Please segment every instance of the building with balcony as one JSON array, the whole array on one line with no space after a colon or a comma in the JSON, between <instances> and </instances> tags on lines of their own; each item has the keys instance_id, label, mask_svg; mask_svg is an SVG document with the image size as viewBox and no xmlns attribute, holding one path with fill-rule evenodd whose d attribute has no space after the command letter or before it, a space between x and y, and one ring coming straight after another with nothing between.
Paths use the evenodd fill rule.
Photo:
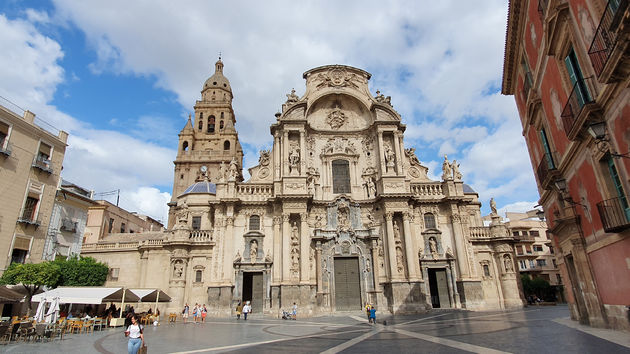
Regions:
<instances>
[{"instance_id":1,"label":"building with balcony","mask_svg":"<svg viewBox=\"0 0 630 354\"><path fill-rule=\"evenodd\" d=\"M2 272L13 262L39 262L43 260L45 240L50 223L65 152L68 134L66 132L53 130L31 112L22 110L7 101L6 106L0 106L0 272Z\"/></svg>"},{"instance_id":2,"label":"building with balcony","mask_svg":"<svg viewBox=\"0 0 630 354\"><path fill-rule=\"evenodd\" d=\"M231 89L220 60L215 65L215 73L202 85L201 99L195 103L193 115L180 133L168 227L165 233L117 234L84 245L82 252L108 264L113 271L107 284L165 289L172 298L168 311L179 311L184 303L206 303L212 315L229 316L239 301L251 301L255 312L276 315L296 302L305 316L348 310L360 310L367 301L383 312L399 313L423 311L432 308L501 309L523 307L515 264L514 239L502 223L484 227L477 193L465 183L456 161L444 160L441 180L431 180L412 147L403 146L404 124L388 98L379 92L374 97L367 86L371 75L361 69L340 65L321 66L305 72L306 89L301 98L292 90L270 129L273 140L273 149L260 151L259 163L249 169L250 180L242 182L242 152L236 131Z\"/></svg>"},{"instance_id":3,"label":"building with balcony","mask_svg":"<svg viewBox=\"0 0 630 354\"><path fill-rule=\"evenodd\" d=\"M502 93L514 96L521 120L523 132L539 187L540 203L544 208L548 225L573 319L594 326L630 330L628 307L630 299L630 208L628 193L630 189L630 33L630 9L627 0L511 0L509 8L503 74Z\"/></svg>"},{"instance_id":4,"label":"building with balcony","mask_svg":"<svg viewBox=\"0 0 630 354\"><path fill-rule=\"evenodd\" d=\"M82 239L83 243L94 243L107 239L109 234L131 234L152 231L161 231L165 227L162 223L148 216L128 211L113 204L105 200L95 200L89 207L87 211L87 220Z\"/></svg>"},{"instance_id":5,"label":"building with balcony","mask_svg":"<svg viewBox=\"0 0 630 354\"><path fill-rule=\"evenodd\" d=\"M44 247L43 258L47 260L53 260L60 257L65 258L80 255L84 236L89 208L98 204L92 198L92 192L65 180L61 179L61 183L57 191Z\"/></svg>"}]
</instances>

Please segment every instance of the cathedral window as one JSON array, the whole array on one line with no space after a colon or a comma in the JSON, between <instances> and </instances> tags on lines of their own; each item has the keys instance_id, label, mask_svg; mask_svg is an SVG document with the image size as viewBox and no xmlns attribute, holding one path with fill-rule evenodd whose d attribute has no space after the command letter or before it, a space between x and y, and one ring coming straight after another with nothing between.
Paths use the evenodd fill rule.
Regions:
<instances>
[{"instance_id":1,"label":"cathedral window","mask_svg":"<svg viewBox=\"0 0 630 354\"><path fill-rule=\"evenodd\" d=\"M198 129L201 130L203 129L203 113L202 111L199 115L199 120L198 118L199 124Z\"/></svg>"},{"instance_id":2,"label":"cathedral window","mask_svg":"<svg viewBox=\"0 0 630 354\"><path fill-rule=\"evenodd\" d=\"M195 282L202 282L202 270L196 270L195 275Z\"/></svg>"},{"instance_id":3,"label":"cathedral window","mask_svg":"<svg viewBox=\"0 0 630 354\"><path fill-rule=\"evenodd\" d=\"M200 230L201 226L201 216L193 216L192 221L192 229L195 230Z\"/></svg>"},{"instance_id":4,"label":"cathedral window","mask_svg":"<svg viewBox=\"0 0 630 354\"><path fill-rule=\"evenodd\" d=\"M222 119L220 122L220 129L223 129L224 127L224 122Z\"/></svg>"},{"instance_id":5,"label":"cathedral window","mask_svg":"<svg viewBox=\"0 0 630 354\"><path fill-rule=\"evenodd\" d=\"M249 219L249 230L260 230L260 217L257 215L251 215Z\"/></svg>"},{"instance_id":6,"label":"cathedral window","mask_svg":"<svg viewBox=\"0 0 630 354\"><path fill-rule=\"evenodd\" d=\"M182 145L182 150L184 151L188 151L188 142L186 141L184 141Z\"/></svg>"},{"instance_id":7,"label":"cathedral window","mask_svg":"<svg viewBox=\"0 0 630 354\"><path fill-rule=\"evenodd\" d=\"M333 193L350 193L350 179L349 162L346 160L333 160L332 165Z\"/></svg>"},{"instance_id":8,"label":"cathedral window","mask_svg":"<svg viewBox=\"0 0 630 354\"><path fill-rule=\"evenodd\" d=\"M230 150L230 142L226 140L224 143L224 150Z\"/></svg>"},{"instance_id":9,"label":"cathedral window","mask_svg":"<svg viewBox=\"0 0 630 354\"><path fill-rule=\"evenodd\" d=\"M435 217L432 213L425 213L424 216L425 229L434 229L436 228L436 224Z\"/></svg>"},{"instance_id":10,"label":"cathedral window","mask_svg":"<svg viewBox=\"0 0 630 354\"><path fill-rule=\"evenodd\" d=\"M210 133L214 133L215 129L215 118L212 114L208 119L208 123L207 132Z\"/></svg>"},{"instance_id":11,"label":"cathedral window","mask_svg":"<svg viewBox=\"0 0 630 354\"><path fill-rule=\"evenodd\" d=\"M221 112L220 114L220 118L223 119L224 117L224 112Z\"/></svg>"},{"instance_id":12,"label":"cathedral window","mask_svg":"<svg viewBox=\"0 0 630 354\"><path fill-rule=\"evenodd\" d=\"M489 265L485 264L483 266L483 270L484 276L489 277L490 275Z\"/></svg>"}]
</instances>

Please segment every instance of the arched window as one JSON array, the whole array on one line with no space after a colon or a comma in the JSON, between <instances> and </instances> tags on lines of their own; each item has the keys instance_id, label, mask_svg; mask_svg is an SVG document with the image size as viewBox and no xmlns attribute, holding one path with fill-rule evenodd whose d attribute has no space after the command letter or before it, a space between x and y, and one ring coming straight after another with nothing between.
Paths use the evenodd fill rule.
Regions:
<instances>
[{"instance_id":1,"label":"arched window","mask_svg":"<svg viewBox=\"0 0 630 354\"><path fill-rule=\"evenodd\" d=\"M224 117L224 112L221 112L220 114L220 118L223 119Z\"/></svg>"},{"instance_id":2,"label":"arched window","mask_svg":"<svg viewBox=\"0 0 630 354\"><path fill-rule=\"evenodd\" d=\"M349 162L346 160L333 160L332 165L333 193L350 193L351 189L350 181L350 177Z\"/></svg>"},{"instance_id":3,"label":"arched window","mask_svg":"<svg viewBox=\"0 0 630 354\"><path fill-rule=\"evenodd\" d=\"M202 270L196 270L195 275L195 282L202 282Z\"/></svg>"},{"instance_id":4,"label":"arched window","mask_svg":"<svg viewBox=\"0 0 630 354\"><path fill-rule=\"evenodd\" d=\"M222 119L220 122L220 129L223 129L224 127L224 122Z\"/></svg>"},{"instance_id":5,"label":"arched window","mask_svg":"<svg viewBox=\"0 0 630 354\"><path fill-rule=\"evenodd\" d=\"M489 277L490 275L489 265L485 264L483 266L483 270L484 276Z\"/></svg>"},{"instance_id":6,"label":"arched window","mask_svg":"<svg viewBox=\"0 0 630 354\"><path fill-rule=\"evenodd\" d=\"M200 118L198 122L199 122L198 124L198 128L201 132L203 129L203 120Z\"/></svg>"},{"instance_id":7,"label":"arched window","mask_svg":"<svg viewBox=\"0 0 630 354\"><path fill-rule=\"evenodd\" d=\"M249 230L260 230L260 217L257 215L251 215L249 219Z\"/></svg>"},{"instance_id":8,"label":"arched window","mask_svg":"<svg viewBox=\"0 0 630 354\"><path fill-rule=\"evenodd\" d=\"M187 141L184 141L182 145L182 150L184 151L188 151L188 148L189 146Z\"/></svg>"},{"instance_id":9,"label":"arched window","mask_svg":"<svg viewBox=\"0 0 630 354\"><path fill-rule=\"evenodd\" d=\"M210 133L214 133L215 129L215 118L212 114L208 119L208 125L207 132Z\"/></svg>"},{"instance_id":10,"label":"arched window","mask_svg":"<svg viewBox=\"0 0 630 354\"><path fill-rule=\"evenodd\" d=\"M226 140L224 143L224 150L230 150L230 142Z\"/></svg>"},{"instance_id":11,"label":"arched window","mask_svg":"<svg viewBox=\"0 0 630 354\"><path fill-rule=\"evenodd\" d=\"M435 217L432 213L425 213L424 216L425 229L434 229L436 228L436 224Z\"/></svg>"}]
</instances>

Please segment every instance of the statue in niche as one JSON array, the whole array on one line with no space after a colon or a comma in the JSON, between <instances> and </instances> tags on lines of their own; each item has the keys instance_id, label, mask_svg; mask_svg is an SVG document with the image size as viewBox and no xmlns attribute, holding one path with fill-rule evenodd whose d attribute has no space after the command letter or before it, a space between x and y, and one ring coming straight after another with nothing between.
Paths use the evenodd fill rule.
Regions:
<instances>
[{"instance_id":1,"label":"statue in niche","mask_svg":"<svg viewBox=\"0 0 630 354\"><path fill-rule=\"evenodd\" d=\"M226 167L223 161L221 161L219 172L219 181L221 182L225 182L227 177L227 172Z\"/></svg>"},{"instance_id":2,"label":"statue in niche","mask_svg":"<svg viewBox=\"0 0 630 354\"><path fill-rule=\"evenodd\" d=\"M258 248L257 242L256 240L252 240L250 244L250 259L251 263L255 263L257 258Z\"/></svg>"},{"instance_id":3,"label":"statue in niche","mask_svg":"<svg viewBox=\"0 0 630 354\"><path fill-rule=\"evenodd\" d=\"M289 154L288 161L289 159L289 171L291 175L295 175L299 174L298 166L300 161L300 154L299 149L297 145L293 145Z\"/></svg>"},{"instance_id":4,"label":"statue in niche","mask_svg":"<svg viewBox=\"0 0 630 354\"><path fill-rule=\"evenodd\" d=\"M369 176L366 178L365 185L366 189L368 198L375 197L376 197L376 186L373 177Z\"/></svg>"},{"instance_id":5,"label":"statue in niche","mask_svg":"<svg viewBox=\"0 0 630 354\"><path fill-rule=\"evenodd\" d=\"M389 172L392 170L395 165L395 153L392 148L389 144L384 144L384 149L385 151L384 156L386 164L386 171Z\"/></svg>"},{"instance_id":6,"label":"statue in niche","mask_svg":"<svg viewBox=\"0 0 630 354\"><path fill-rule=\"evenodd\" d=\"M429 240L429 248L430 252L435 259L438 255L437 242L435 238L435 237L430 237Z\"/></svg>"},{"instance_id":7,"label":"statue in niche","mask_svg":"<svg viewBox=\"0 0 630 354\"><path fill-rule=\"evenodd\" d=\"M347 206L340 206L337 211L338 215L337 222L337 228L341 231L347 231L350 229L349 216L349 210Z\"/></svg>"},{"instance_id":8,"label":"statue in niche","mask_svg":"<svg viewBox=\"0 0 630 354\"><path fill-rule=\"evenodd\" d=\"M313 195L315 195L315 177L313 176L309 176L307 179L307 186L308 194Z\"/></svg>"},{"instance_id":9,"label":"statue in niche","mask_svg":"<svg viewBox=\"0 0 630 354\"><path fill-rule=\"evenodd\" d=\"M514 270L511 258L508 254L504 255L504 263L505 271L508 272L513 272Z\"/></svg>"},{"instance_id":10,"label":"statue in niche","mask_svg":"<svg viewBox=\"0 0 630 354\"><path fill-rule=\"evenodd\" d=\"M493 197L492 199L491 197L490 202L491 213L496 215L497 214L498 214L496 201L495 201Z\"/></svg>"},{"instance_id":11,"label":"statue in niche","mask_svg":"<svg viewBox=\"0 0 630 354\"><path fill-rule=\"evenodd\" d=\"M460 165L456 162L455 158L451 163L451 167L453 172L453 177L455 181L462 181L463 174L459 171L459 167Z\"/></svg>"},{"instance_id":12,"label":"statue in niche","mask_svg":"<svg viewBox=\"0 0 630 354\"><path fill-rule=\"evenodd\" d=\"M235 181L237 178L239 174L238 169L238 164L236 160L236 158L233 158L230 163L229 170L229 176L228 181Z\"/></svg>"},{"instance_id":13,"label":"statue in niche","mask_svg":"<svg viewBox=\"0 0 630 354\"><path fill-rule=\"evenodd\" d=\"M394 222L393 229L393 233L394 239L397 244L401 243L400 227L399 226L397 222Z\"/></svg>"},{"instance_id":14,"label":"statue in niche","mask_svg":"<svg viewBox=\"0 0 630 354\"><path fill-rule=\"evenodd\" d=\"M182 278L183 274L183 264L181 260L177 260L176 262L175 260L173 271L173 278L178 278L176 279Z\"/></svg>"},{"instance_id":15,"label":"statue in niche","mask_svg":"<svg viewBox=\"0 0 630 354\"><path fill-rule=\"evenodd\" d=\"M319 214L315 216L315 228L321 229L323 225L323 221L324 217L320 214Z\"/></svg>"},{"instance_id":16,"label":"statue in niche","mask_svg":"<svg viewBox=\"0 0 630 354\"><path fill-rule=\"evenodd\" d=\"M299 230L296 222L293 222L291 232L291 241L293 245L297 245L299 242Z\"/></svg>"},{"instance_id":17,"label":"statue in niche","mask_svg":"<svg viewBox=\"0 0 630 354\"><path fill-rule=\"evenodd\" d=\"M368 221L367 225L366 225L368 228L373 226L375 223L375 219L372 211L367 211L366 213L366 217Z\"/></svg>"},{"instance_id":18,"label":"statue in niche","mask_svg":"<svg viewBox=\"0 0 630 354\"><path fill-rule=\"evenodd\" d=\"M291 251L291 268L294 274L298 273L299 271L299 252L297 248L298 247L293 247Z\"/></svg>"},{"instance_id":19,"label":"statue in niche","mask_svg":"<svg viewBox=\"0 0 630 354\"><path fill-rule=\"evenodd\" d=\"M442 178L444 181L448 180L452 180L452 172L451 165L448 160L447 155L444 155L444 161L442 167L443 175L442 173Z\"/></svg>"},{"instance_id":20,"label":"statue in niche","mask_svg":"<svg viewBox=\"0 0 630 354\"><path fill-rule=\"evenodd\" d=\"M402 248L398 247L396 249L396 255L397 269L399 273L402 273L404 270L403 259L403 255Z\"/></svg>"}]
</instances>

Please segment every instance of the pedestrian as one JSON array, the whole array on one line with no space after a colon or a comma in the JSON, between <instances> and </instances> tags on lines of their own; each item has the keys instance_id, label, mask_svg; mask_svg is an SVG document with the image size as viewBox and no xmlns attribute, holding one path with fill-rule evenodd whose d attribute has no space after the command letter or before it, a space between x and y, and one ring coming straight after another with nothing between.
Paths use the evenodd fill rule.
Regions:
<instances>
[{"instance_id":1,"label":"pedestrian","mask_svg":"<svg viewBox=\"0 0 630 354\"><path fill-rule=\"evenodd\" d=\"M375 324L376 322L376 310L374 306L371 306L369 318L369 322Z\"/></svg>"},{"instance_id":2,"label":"pedestrian","mask_svg":"<svg viewBox=\"0 0 630 354\"><path fill-rule=\"evenodd\" d=\"M134 314L131 318L131 324L126 328L125 332L125 336L129 338L128 343L128 354L136 354L140 348L145 346L145 343L143 333L143 326L139 323L138 316Z\"/></svg>"},{"instance_id":3,"label":"pedestrian","mask_svg":"<svg viewBox=\"0 0 630 354\"><path fill-rule=\"evenodd\" d=\"M371 307L369 303L367 302L366 301L365 308L368 321L370 320L370 311Z\"/></svg>"},{"instance_id":4,"label":"pedestrian","mask_svg":"<svg viewBox=\"0 0 630 354\"><path fill-rule=\"evenodd\" d=\"M236 307L236 312L237 320L239 320L242 313L243 307L241 301L239 301Z\"/></svg>"},{"instance_id":5,"label":"pedestrian","mask_svg":"<svg viewBox=\"0 0 630 354\"><path fill-rule=\"evenodd\" d=\"M197 303L196 303L193 309L193 319L195 324L197 324L198 317L199 313L199 308Z\"/></svg>"},{"instance_id":6,"label":"pedestrian","mask_svg":"<svg viewBox=\"0 0 630 354\"><path fill-rule=\"evenodd\" d=\"M205 322L205 321L207 314L207 309L205 304L204 304L201 310L201 319L204 324Z\"/></svg>"},{"instance_id":7,"label":"pedestrian","mask_svg":"<svg viewBox=\"0 0 630 354\"><path fill-rule=\"evenodd\" d=\"M243 307L242 311L244 318L244 320L247 320L247 317L250 312L251 312L251 308L250 303L248 300Z\"/></svg>"},{"instance_id":8,"label":"pedestrian","mask_svg":"<svg viewBox=\"0 0 630 354\"><path fill-rule=\"evenodd\" d=\"M297 313L297 309L298 309L297 305L294 301L292 309L292 319L295 320L296 320Z\"/></svg>"},{"instance_id":9,"label":"pedestrian","mask_svg":"<svg viewBox=\"0 0 630 354\"><path fill-rule=\"evenodd\" d=\"M183 322L186 323L189 315L189 307L187 303L186 303L182 312L182 314Z\"/></svg>"}]
</instances>

